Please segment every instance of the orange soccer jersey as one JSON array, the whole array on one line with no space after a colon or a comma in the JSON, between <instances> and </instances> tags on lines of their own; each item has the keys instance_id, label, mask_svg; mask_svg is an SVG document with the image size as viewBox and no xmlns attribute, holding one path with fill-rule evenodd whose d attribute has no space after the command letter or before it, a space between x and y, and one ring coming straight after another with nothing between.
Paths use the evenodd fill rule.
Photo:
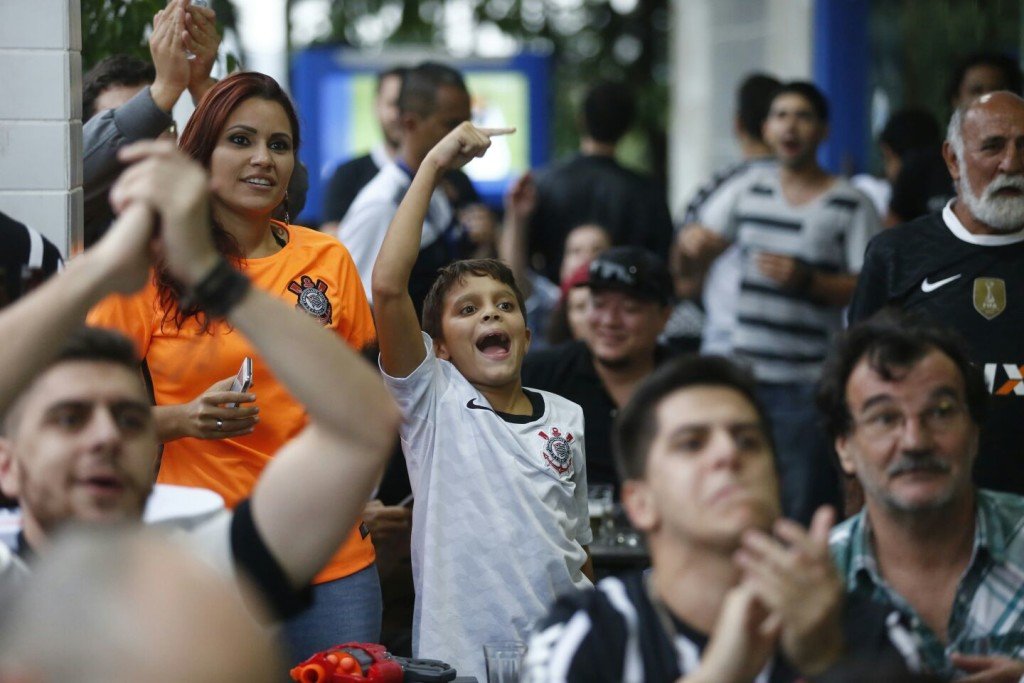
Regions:
<instances>
[{"instance_id":1,"label":"orange soccer jersey","mask_svg":"<svg viewBox=\"0 0 1024 683\"><path fill-rule=\"evenodd\" d=\"M238 438L217 440L181 439L165 443L158 478L158 482L208 488L222 495L230 508L250 494L264 466L281 446L300 432L307 420L304 408L284 388L241 333L219 320L204 334L193 316L179 330L173 319L165 320L152 279L142 291L130 296L111 296L96 306L87 317L90 325L114 328L132 338L151 375L156 405L187 404L214 383L236 374L245 356L253 357L253 391L261 417L252 434ZM242 268L254 285L296 305L344 337L351 346L359 350L376 338L372 317L358 273L348 251L335 238L301 227L280 225L288 230L289 240L280 251L268 257L244 260ZM370 565L375 557L371 540L361 534L358 523L341 549L314 581L318 584L349 575ZM318 358L307 358L307 363L318 363Z\"/></svg>"}]
</instances>

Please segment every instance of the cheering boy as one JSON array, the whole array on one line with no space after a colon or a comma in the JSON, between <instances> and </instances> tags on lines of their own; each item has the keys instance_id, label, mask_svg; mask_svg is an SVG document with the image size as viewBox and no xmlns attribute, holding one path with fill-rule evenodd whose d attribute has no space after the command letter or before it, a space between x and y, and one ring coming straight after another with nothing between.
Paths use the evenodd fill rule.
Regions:
<instances>
[{"instance_id":1,"label":"cheering boy","mask_svg":"<svg viewBox=\"0 0 1024 683\"><path fill-rule=\"evenodd\" d=\"M463 674L486 679L482 644L495 641L524 640L558 595L590 586L587 546L592 537L588 518L582 411L577 405L551 393L522 388L520 371L529 343L522 295L507 265L491 259L457 261L441 270L424 302L422 332L407 290L432 192L445 173L486 152L491 136L511 133L514 129L480 129L463 122L433 148L419 168L389 228L371 276L382 372L403 413L401 438L416 502L413 515L412 556L416 599L413 627L414 655L446 659Z\"/></svg>"}]
</instances>

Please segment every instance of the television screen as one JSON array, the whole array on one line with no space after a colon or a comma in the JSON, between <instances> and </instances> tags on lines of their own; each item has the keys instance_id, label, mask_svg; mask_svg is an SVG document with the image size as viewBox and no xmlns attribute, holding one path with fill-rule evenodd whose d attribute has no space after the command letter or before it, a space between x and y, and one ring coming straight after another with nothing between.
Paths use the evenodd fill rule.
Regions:
<instances>
[{"instance_id":1,"label":"television screen","mask_svg":"<svg viewBox=\"0 0 1024 683\"><path fill-rule=\"evenodd\" d=\"M305 207L298 221L310 225L319 225L325 185L339 164L366 153L381 142L381 132L374 113L376 74L396 64L414 64L427 59L436 59L452 65L464 74L471 97L473 122L479 126L492 127L514 126L518 129L514 135L498 137L485 157L472 162L464 168L484 200L497 208L508 185L526 170L543 165L548 160L548 57L530 54L495 60L447 60L423 53L368 57L346 49L321 47L298 52L293 59L291 80L292 92L302 120L304 142L299 154L309 171L310 186Z\"/></svg>"}]
</instances>

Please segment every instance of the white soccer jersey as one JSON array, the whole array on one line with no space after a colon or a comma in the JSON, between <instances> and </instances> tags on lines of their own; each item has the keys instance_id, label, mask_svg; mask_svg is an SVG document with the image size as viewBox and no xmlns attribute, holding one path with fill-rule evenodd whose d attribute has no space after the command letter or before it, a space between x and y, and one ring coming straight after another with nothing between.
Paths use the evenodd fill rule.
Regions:
<instances>
[{"instance_id":1,"label":"white soccer jersey","mask_svg":"<svg viewBox=\"0 0 1024 683\"><path fill-rule=\"evenodd\" d=\"M414 656L447 660L463 675L486 680L482 644L515 638L525 642L534 624L543 617L558 595L591 586L581 570L586 558L583 546L591 542L587 502L583 415L580 406L545 391L525 390L534 406L533 416L505 416L492 410L483 395L464 378L452 364L435 357L430 336L423 334L427 357L407 378L384 378L404 414L401 437L415 499L412 536L412 560L416 599L413 628Z\"/></svg>"}]
</instances>

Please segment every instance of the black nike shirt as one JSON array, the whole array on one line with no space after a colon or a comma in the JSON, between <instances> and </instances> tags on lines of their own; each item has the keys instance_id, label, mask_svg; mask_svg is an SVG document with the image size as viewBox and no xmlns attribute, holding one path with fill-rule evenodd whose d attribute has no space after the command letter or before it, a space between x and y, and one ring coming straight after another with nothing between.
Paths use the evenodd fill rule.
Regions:
<instances>
[{"instance_id":1,"label":"black nike shirt","mask_svg":"<svg viewBox=\"0 0 1024 683\"><path fill-rule=\"evenodd\" d=\"M979 456L975 468L975 482L985 488L1024 494L1024 310L1024 233L993 236L972 235L965 230L947 206L943 213L932 214L879 234L870 242L849 312L850 325L890 305L956 328L966 339L973 359L983 370L991 397L990 414L982 428Z\"/></svg>"}]
</instances>

